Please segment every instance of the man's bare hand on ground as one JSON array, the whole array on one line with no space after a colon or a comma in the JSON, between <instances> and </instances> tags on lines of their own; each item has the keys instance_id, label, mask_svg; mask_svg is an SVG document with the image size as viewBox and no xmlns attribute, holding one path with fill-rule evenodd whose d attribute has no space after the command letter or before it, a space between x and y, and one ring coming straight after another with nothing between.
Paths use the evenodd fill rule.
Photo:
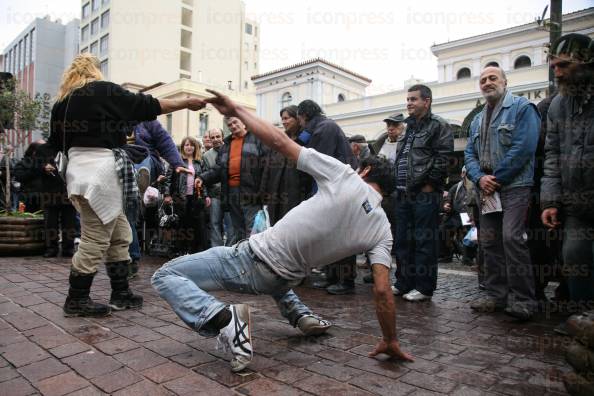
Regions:
<instances>
[{"instance_id":1,"label":"man's bare hand on ground","mask_svg":"<svg viewBox=\"0 0 594 396\"><path fill-rule=\"evenodd\" d=\"M208 98L204 101L211 104L222 114L226 116L235 116L237 109L237 105L227 96L218 92L213 90L207 89L206 91L214 95L214 97Z\"/></svg>"},{"instance_id":2,"label":"man's bare hand on ground","mask_svg":"<svg viewBox=\"0 0 594 396\"><path fill-rule=\"evenodd\" d=\"M368 356L373 357L381 353L389 355L389 356L407 361L413 362L414 358L408 353L401 350L400 347L399 342L395 340L388 342L382 339L375 347L374 351L370 352Z\"/></svg>"}]
</instances>

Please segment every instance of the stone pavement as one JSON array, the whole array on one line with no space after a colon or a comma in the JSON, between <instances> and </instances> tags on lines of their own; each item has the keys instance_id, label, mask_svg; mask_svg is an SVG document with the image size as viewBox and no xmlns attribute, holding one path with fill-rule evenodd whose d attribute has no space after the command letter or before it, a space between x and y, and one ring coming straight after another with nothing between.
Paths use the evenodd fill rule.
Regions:
<instances>
[{"instance_id":1,"label":"stone pavement","mask_svg":"<svg viewBox=\"0 0 594 396\"><path fill-rule=\"evenodd\" d=\"M335 325L325 336L305 338L283 320L271 298L230 293L215 293L225 301L232 303L242 302L252 305L255 356L250 370L239 376L230 372L227 356L215 348L216 340L202 338L187 328L151 288L149 278L163 260L148 258L132 286L146 298L142 310L118 312L109 317L100 319L63 318L61 307L65 298L69 268L68 260L33 257L0 259L0 395L90 395L103 394L126 395L310 395L425 395L440 394L463 395L554 395L566 393L560 377L571 369L564 363L563 350L569 339L553 335L552 329L562 318L556 315L543 315L533 322L522 324L512 323L502 314L478 315L471 312L467 305L478 293L475 277L440 273L438 291L431 302L413 304L397 299L399 337L404 348L414 354L416 362L408 363L366 357L380 334L375 317L371 285L358 284L355 296L329 296L325 292L308 288L297 289L304 302ZM93 285L92 297L104 301L109 297L109 282L102 268Z\"/></svg>"}]
</instances>

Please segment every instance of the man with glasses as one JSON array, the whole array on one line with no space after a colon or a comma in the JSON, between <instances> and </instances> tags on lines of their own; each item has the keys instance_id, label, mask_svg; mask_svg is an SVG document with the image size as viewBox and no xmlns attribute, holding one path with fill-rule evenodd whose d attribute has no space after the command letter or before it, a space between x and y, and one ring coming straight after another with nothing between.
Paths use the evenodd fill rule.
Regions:
<instances>
[{"instance_id":1,"label":"man with glasses","mask_svg":"<svg viewBox=\"0 0 594 396\"><path fill-rule=\"evenodd\" d=\"M548 111L547 128L545 147L544 175L541 182L541 204L543 211L541 218L545 226L552 229L563 227L563 258L568 281L570 299L580 307L591 307L594 301L594 202L594 48L592 39L584 35L572 33L563 36L552 45L548 60L553 71L560 92L552 101Z\"/></svg>"}]
</instances>

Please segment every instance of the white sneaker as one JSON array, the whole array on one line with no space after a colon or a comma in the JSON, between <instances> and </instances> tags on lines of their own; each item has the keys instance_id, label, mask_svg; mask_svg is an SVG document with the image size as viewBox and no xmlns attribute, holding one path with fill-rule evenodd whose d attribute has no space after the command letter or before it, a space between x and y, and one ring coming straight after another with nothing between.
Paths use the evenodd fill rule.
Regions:
<instances>
[{"instance_id":1,"label":"white sneaker","mask_svg":"<svg viewBox=\"0 0 594 396\"><path fill-rule=\"evenodd\" d=\"M232 314L231 320L227 326L220 330L218 338L218 345L231 352L233 356L231 363L231 370L234 372L242 371L251 361L253 356L253 351L251 341L251 333L250 312L248 304L236 304L229 307Z\"/></svg>"},{"instance_id":2,"label":"white sneaker","mask_svg":"<svg viewBox=\"0 0 594 396\"><path fill-rule=\"evenodd\" d=\"M432 296L428 296L423 294L415 289L404 295L403 296L404 299L411 302L418 302L422 301L429 300L433 297Z\"/></svg>"}]
</instances>

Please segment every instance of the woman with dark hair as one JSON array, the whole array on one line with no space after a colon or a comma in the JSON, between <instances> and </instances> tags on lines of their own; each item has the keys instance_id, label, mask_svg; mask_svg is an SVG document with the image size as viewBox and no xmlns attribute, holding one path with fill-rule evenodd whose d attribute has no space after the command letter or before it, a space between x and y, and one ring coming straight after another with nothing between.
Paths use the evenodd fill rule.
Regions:
<instances>
[{"instance_id":1,"label":"woman with dark hair","mask_svg":"<svg viewBox=\"0 0 594 396\"><path fill-rule=\"evenodd\" d=\"M180 144L181 157L189 173L177 173L169 169L166 176L164 197L165 196L164 204L173 204L175 212L180 220L174 236L177 251L177 255L199 252L208 249L206 227L206 213L205 208L210 205L210 198L206 196L206 190L197 190L194 185L195 177L205 171L206 167L202 157L202 151L200 143L192 137L185 137Z\"/></svg>"},{"instance_id":2,"label":"woman with dark hair","mask_svg":"<svg viewBox=\"0 0 594 396\"><path fill-rule=\"evenodd\" d=\"M306 187L310 185L309 176L297 170L296 164L279 153L271 150L266 161L261 184L261 195L269 213L270 224L273 225L279 220L291 209L296 206L305 199L308 191ZM293 140L298 141L298 135L301 130L297 116L297 106L292 105L284 108L280 111L281 121L287 135Z\"/></svg>"},{"instance_id":3,"label":"woman with dark hair","mask_svg":"<svg viewBox=\"0 0 594 396\"><path fill-rule=\"evenodd\" d=\"M127 133L133 126L142 121L153 120L159 115L182 109L198 110L204 107L204 102L198 98L175 99L156 99L149 95L129 92L118 85L104 80L98 58L87 52L76 56L63 75L56 102L51 110L50 135L49 142L54 148L68 154L68 165L65 173L68 195L80 215L81 229L81 242L73 258L69 280L70 288L63 308L65 316L106 316L114 309L119 310L142 307L143 297L133 294L128 285L129 244L132 240L131 230L123 210L138 197L138 188L134 175L133 163L122 148L126 142ZM99 265L105 262L112 289L109 306L93 302L89 296L91 286Z\"/></svg>"},{"instance_id":4,"label":"woman with dark hair","mask_svg":"<svg viewBox=\"0 0 594 396\"><path fill-rule=\"evenodd\" d=\"M43 140L38 140L30 144L26 150L23 157L15 166L13 171L13 175L16 181L20 183L21 196L24 200L27 211L32 213L41 209L41 192L43 189L41 177L41 172L39 168L39 160L37 156L37 149L46 142Z\"/></svg>"}]
</instances>

